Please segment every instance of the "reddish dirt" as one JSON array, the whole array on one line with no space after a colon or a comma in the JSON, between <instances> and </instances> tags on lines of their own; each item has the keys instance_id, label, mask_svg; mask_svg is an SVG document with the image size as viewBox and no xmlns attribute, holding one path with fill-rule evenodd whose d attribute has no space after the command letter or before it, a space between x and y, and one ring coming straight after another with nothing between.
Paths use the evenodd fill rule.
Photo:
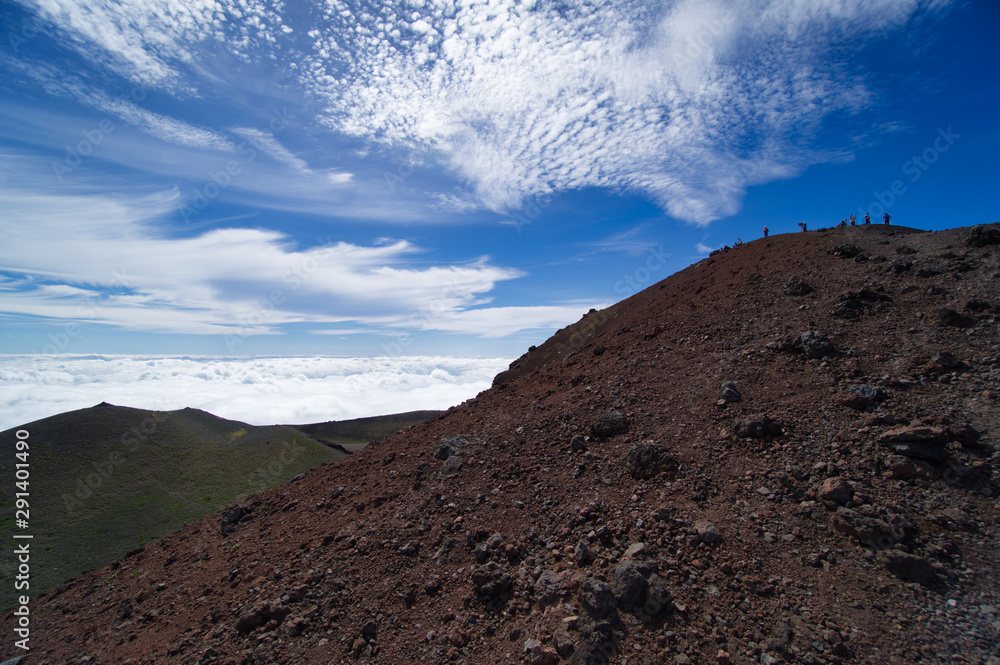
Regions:
<instances>
[{"instance_id":1,"label":"reddish dirt","mask_svg":"<svg viewBox=\"0 0 1000 665\"><path fill-rule=\"evenodd\" d=\"M706 259L602 312L594 312L520 359L487 391L442 415L242 504L253 512L221 533L222 514L196 522L108 567L84 575L32 601L30 665L78 663L258 664L281 663L879 663L1000 663L1000 521L996 451L1000 442L1000 246L969 247L970 228L931 233L882 225L773 236ZM1 658L16 655L13 615L3 616ZM825 331L833 351L815 339L797 349L794 342L805 331ZM803 279L816 290L805 295L785 294L790 278ZM867 259L837 257L829 251L849 242Z\"/></svg>"}]
</instances>

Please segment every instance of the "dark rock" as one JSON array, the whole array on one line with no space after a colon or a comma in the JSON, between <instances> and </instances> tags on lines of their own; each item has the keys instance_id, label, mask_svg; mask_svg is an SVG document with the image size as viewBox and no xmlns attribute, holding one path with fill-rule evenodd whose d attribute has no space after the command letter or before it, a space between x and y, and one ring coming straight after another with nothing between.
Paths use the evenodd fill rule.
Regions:
<instances>
[{"instance_id":1,"label":"dark rock","mask_svg":"<svg viewBox=\"0 0 1000 665\"><path fill-rule=\"evenodd\" d=\"M967 239L967 244L976 247L984 247L994 245L1000 245L1000 226L996 225L982 225L974 228Z\"/></svg>"},{"instance_id":2,"label":"dark rock","mask_svg":"<svg viewBox=\"0 0 1000 665\"><path fill-rule=\"evenodd\" d=\"M866 385L858 385L850 387L848 397L844 399L843 404L856 410L863 411L873 407L879 403L887 399L888 395L884 388Z\"/></svg>"},{"instance_id":3,"label":"dark rock","mask_svg":"<svg viewBox=\"0 0 1000 665\"><path fill-rule=\"evenodd\" d=\"M340 497L344 492L347 486L341 485L333 488L331 491L330 495L332 499L336 499Z\"/></svg>"},{"instance_id":4,"label":"dark rock","mask_svg":"<svg viewBox=\"0 0 1000 665\"><path fill-rule=\"evenodd\" d=\"M457 455L451 455L445 460L441 470L442 474L447 477L456 475L464 464L464 459Z\"/></svg>"},{"instance_id":5,"label":"dark rock","mask_svg":"<svg viewBox=\"0 0 1000 665\"><path fill-rule=\"evenodd\" d=\"M792 278L785 284L785 294L791 296L804 296L815 291L814 287L803 280L798 278Z\"/></svg>"},{"instance_id":6,"label":"dark rock","mask_svg":"<svg viewBox=\"0 0 1000 665\"><path fill-rule=\"evenodd\" d=\"M615 595L612 589L607 583L587 577L581 584L579 594L580 601L584 609L595 619L602 619L615 610L617 603Z\"/></svg>"},{"instance_id":7,"label":"dark rock","mask_svg":"<svg viewBox=\"0 0 1000 665\"><path fill-rule=\"evenodd\" d=\"M723 538L722 534L716 526L711 522L707 520L698 520L694 522L694 528L696 529L698 538L702 542L710 545L714 545L722 542Z\"/></svg>"},{"instance_id":8,"label":"dark rock","mask_svg":"<svg viewBox=\"0 0 1000 665\"><path fill-rule=\"evenodd\" d=\"M419 549L419 544L414 541L409 541L403 546L399 549L400 554L407 556L417 556Z\"/></svg>"},{"instance_id":9,"label":"dark rock","mask_svg":"<svg viewBox=\"0 0 1000 665\"><path fill-rule=\"evenodd\" d=\"M840 504L844 504L851 500L854 492L853 486L846 480L840 477L834 477L825 479L819 493L820 498Z\"/></svg>"},{"instance_id":10,"label":"dark rock","mask_svg":"<svg viewBox=\"0 0 1000 665\"><path fill-rule=\"evenodd\" d=\"M972 448L977 447L983 434L967 424L959 427L952 427L948 428L947 433L951 439L957 441L963 448Z\"/></svg>"},{"instance_id":11,"label":"dark rock","mask_svg":"<svg viewBox=\"0 0 1000 665\"><path fill-rule=\"evenodd\" d=\"M911 270L913 266L913 261L911 260L897 259L889 264L886 269L890 274L895 274L897 275L905 273Z\"/></svg>"},{"instance_id":12,"label":"dark rock","mask_svg":"<svg viewBox=\"0 0 1000 665\"><path fill-rule=\"evenodd\" d=\"M239 618L235 626L237 632L241 634L246 634L263 625L271 619L271 607L267 602L259 605L254 606L250 611Z\"/></svg>"},{"instance_id":13,"label":"dark rock","mask_svg":"<svg viewBox=\"0 0 1000 665\"><path fill-rule=\"evenodd\" d=\"M459 449L468 444L468 438L462 434L457 436L443 437L440 441L438 450L435 453L435 457L440 460L446 460L451 456L457 453Z\"/></svg>"},{"instance_id":14,"label":"dark rock","mask_svg":"<svg viewBox=\"0 0 1000 665\"><path fill-rule=\"evenodd\" d=\"M939 578L931 563L921 557L895 550L890 550L880 554L880 559L888 571L898 578L908 582L915 582L925 586L934 584Z\"/></svg>"},{"instance_id":15,"label":"dark rock","mask_svg":"<svg viewBox=\"0 0 1000 665\"><path fill-rule=\"evenodd\" d=\"M631 447L626 455L625 460L629 475L635 479L648 479L656 476L663 472L674 473L679 467L679 462L664 445L651 442L644 442Z\"/></svg>"},{"instance_id":16,"label":"dark rock","mask_svg":"<svg viewBox=\"0 0 1000 665\"><path fill-rule=\"evenodd\" d=\"M938 307L935 311L938 320L941 324L956 327L960 327L964 328L974 326L977 322L975 318L958 312L952 309L945 307Z\"/></svg>"},{"instance_id":17,"label":"dark rock","mask_svg":"<svg viewBox=\"0 0 1000 665\"><path fill-rule=\"evenodd\" d=\"M597 422L592 425L591 430L591 435L599 439L604 439L628 432L630 424L626 416L620 412L616 411L612 411L607 413L599 418Z\"/></svg>"},{"instance_id":18,"label":"dark rock","mask_svg":"<svg viewBox=\"0 0 1000 665\"><path fill-rule=\"evenodd\" d=\"M367 621L361 628L361 634L363 639L367 642L375 641L377 633L377 624L373 621Z\"/></svg>"},{"instance_id":19,"label":"dark rock","mask_svg":"<svg viewBox=\"0 0 1000 665\"><path fill-rule=\"evenodd\" d=\"M832 255L841 258L854 258L862 254L862 250L858 247L848 243L835 246L830 252Z\"/></svg>"},{"instance_id":20,"label":"dark rock","mask_svg":"<svg viewBox=\"0 0 1000 665\"><path fill-rule=\"evenodd\" d=\"M994 308L991 302L980 299L972 299L967 302L965 308L966 310L976 312L986 311L994 309Z\"/></svg>"},{"instance_id":21,"label":"dark rock","mask_svg":"<svg viewBox=\"0 0 1000 665\"><path fill-rule=\"evenodd\" d=\"M666 612L672 607L672 598L666 581L654 572L648 579L648 585L645 604L637 613L637 617L641 620L646 621L653 617Z\"/></svg>"},{"instance_id":22,"label":"dark rock","mask_svg":"<svg viewBox=\"0 0 1000 665\"><path fill-rule=\"evenodd\" d=\"M879 439L882 444L890 448L898 454L917 459L933 461L942 461L948 457L947 444L949 440L948 433L942 428L920 425L915 426L900 426L882 434Z\"/></svg>"},{"instance_id":23,"label":"dark rock","mask_svg":"<svg viewBox=\"0 0 1000 665\"><path fill-rule=\"evenodd\" d=\"M754 414L736 422L733 429L735 435L741 438L748 438L761 439L783 435L784 431L781 425L765 414Z\"/></svg>"},{"instance_id":24,"label":"dark rock","mask_svg":"<svg viewBox=\"0 0 1000 665\"><path fill-rule=\"evenodd\" d=\"M735 383L731 381L727 381L722 384L721 391L721 395L723 400L728 403L737 402L741 401L742 397Z\"/></svg>"},{"instance_id":25,"label":"dark rock","mask_svg":"<svg viewBox=\"0 0 1000 665\"><path fill-rule=\"evenodd\" d=\"M806 331L801 333L794 343L794 347L800 352L810 359L818 359L836 354L834 346L827 335L823 332L819 331Z\"/></svg>"},{"instance_id":26,"label":"dark rock","mask_svg":"<svg viewBox=\"0 0 1000 665\"><path fill-rule=\"evenodd\" d=\"M571 451L578 452L586 449L586 442L583 436L574 436L571 440Z\"/></svg>"},{"instance_id":27,"label":"dark rock","mask_svg":"<svg viewBox=\"0 0 1000 665\"><path fill-rule=\"evenodd\" d=\"M943 374L949 372L961 370L965 367L965 363L948 352L942 352L934 354L931 358L930 362L923 368L926 373L931 374Z\"/></svg>"},{"instance_id":28,"label":"dark rock","mask_svg":"<svg viewBox=\"0 0 1000 665\"><path fill-rule=\"evenodd\" d=\"M557 605L561 596L565 590L565 587L561 576L557 573L553 571L544 571L535 582L534 590L537 605L541 611L550 606Z\"/></svg>"},{"instance_id":29,"label":"dark rock","mask_svg":"<svg viewBox=\"0 0 1000 665\"><path fill-rule=\"evenodd\" d=\"M581 540L576 546L574 550L574 558L577 563L582 564L588 564L595 560L595 555L587 543Z\"/></svg>"},{"instance_id":30,"label":"dark rock","mask_svg":"<svg viewBox=\"0 0 1000 665\"><path fill-rule=\"evenodd\" d=\"M475 569L472 574L473 587L477 595L485 599L497 598L503 594L510 594L514 581L504 568L494 562L490 563Z\"/></svg>"},{"instance_id":31,"label":"dark rock","mask_svg":"<svg viewBox=\"0 0 1000 665\"><path fill-rule=\"evenodd\" d=\"M912 478L917 475L917 471L916 467L911 459L905 456L896 454L886 456L885 465L892 477L903 480L907 480Z\"/></svg>"},{"instance_id":32,"label":"dark rock","mask_svg":"<svg viewBox=\"0 0 1000 665\"><path fill-rule=\"evenodd\" d=\"M876 546L884 534L889 531L889 525L884 522L863 516L855 511L840 506L831 518L831 525L834 530L854 538L861 544L870 547Z\"/></svg>"},{"instance_id":33,"label":"dark rock","mask_svg":"<svg viewBox=\"0 0 1000 665\"><path fill-rule=\"evenodd\" d=\"M880 303L891 302L892 298L885 294L869 288L864 288L856 292L849 291L840 295L837 302L831 310L831 315L850 320L859 320L862 313L874 307Z\"/></svg>"},{"instance_id":34,"label":"dark rock","mask_svg":"<svg viewBox=\"0 0 1000 665\"><path fill-rule=\"evenodd\" d=\"M225 515L221 523L221 533L226 536L235 529L236 525L245 520L249 517L251 510L241 505L237 505L229 509Z\"/></svg>"},{"instance_id":35,"label":"dark rock","mask_svg":"<svg viewBox=\"0 0 1000 665\"><path fill-rule=\"evenodd\" d=\"M648 579L654 570L650 564L633 560L626 560L617 564L614 570L612 587L618 607L626 612L630 612L642 606L645 601L648 588Z\"/></svg>"},{"instance_id":36,"label":"dark rock","mask_svg":"<svg viewBox=\"0 0 1000 665\"><path fill-rule=\"evenodd\" d=\"M561 627L553 633L552 642L558 654L564 658L568 658L572 654L575 649L575 645L573 640L566 629Z\"/></svg>"}]
</instances>

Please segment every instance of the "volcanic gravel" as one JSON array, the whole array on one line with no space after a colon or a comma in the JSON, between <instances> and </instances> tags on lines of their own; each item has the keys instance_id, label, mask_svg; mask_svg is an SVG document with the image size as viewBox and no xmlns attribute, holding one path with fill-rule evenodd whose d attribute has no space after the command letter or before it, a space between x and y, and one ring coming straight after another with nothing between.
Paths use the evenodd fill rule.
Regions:
<instances>
[{"instance_id":1,"label":"volcanic gravel","mask_svg":"<svg viewBox=\"0 0 1000 665\"><path fill-rule=\"evenodd\" d=\"M207 519L199 520L103 569L89 572L32 601L31 646L24 665L84 663L128 664L415 663L632 663L704 664L957 663L1000 665L1000 569L997 448L1000 444L1000 249L992 234L965 228L936 232L877 225L774 236L715 254L605 310L592 312L514 362L489 390L441 415ZM13 614L2 617L0 659L16 655Z\"/></svg>"}]
</instances>

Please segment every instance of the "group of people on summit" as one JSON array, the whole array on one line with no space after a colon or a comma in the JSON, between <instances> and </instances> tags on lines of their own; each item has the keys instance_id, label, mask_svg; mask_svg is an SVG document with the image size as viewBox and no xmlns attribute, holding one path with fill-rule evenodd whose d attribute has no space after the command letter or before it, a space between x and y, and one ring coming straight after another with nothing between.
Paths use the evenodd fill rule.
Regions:
<instances>
[{"instance_id":1,"label":"group of people on summit","mask_svg":"<svg viewBox=\"0 0 1000 665\"><path fill-rule=\"evenodd\" d=\"M837 226L837 228L846 228L848 225L848 220L850 226L856 226L856 215L851 214L849 218L841 221ZM884 224L889 225L891 217L890 214L886 212L882 218ZM871 220L870 215L866 212L864 220L864 225L871 225ZM801 223L800 226L804 226Z\"/></svg>"},{"instance_id":2,"label":"group of people on summit","mask_svg":"<svg viewBox=\"0 0 1000 665\"><path fill-rule=\"evenodd\" d=\"M857 216L852 214L849 218L843 220L837 224L836 228L846 228L848 225L853 226L857 226ZM890 223L891 216L887 211L882 218L884 224L887 225ZM799 222L798 225L801 232L807 232L807 222ZM871 225L871 220L870 214L866 213L864 217L864 225ZM769 234L769 227L763 226L763 237L767 238ZM743 243L741 238L737 238L734 247L740 247ZM720 251L726 251L730 248L726 246Z\"/></svg>"}]
</instances>

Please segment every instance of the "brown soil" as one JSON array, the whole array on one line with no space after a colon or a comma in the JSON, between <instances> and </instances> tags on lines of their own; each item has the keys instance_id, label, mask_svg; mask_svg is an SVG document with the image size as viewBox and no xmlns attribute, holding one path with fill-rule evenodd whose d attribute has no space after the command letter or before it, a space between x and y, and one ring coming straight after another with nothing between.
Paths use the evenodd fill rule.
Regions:
<instances>
[{"instance_id":1,"label":"brown soil","mask_svg":"<svg viewBox=\"0 0 1000 665\"><path fill-rule=\"evenodd\" d=\"M998 509L1000 246L968 247L969 228L931 233L881 225L770 237L706 259L603 312L593 312L514 363L492 389L450 411L243 504L253 512L221 529L224 513L198 521L108 567L88 573L31 602L31 647L25 665L79 663L257 664L282 663L899 663L1000 663L1000 513ZM16 655L13 615L2 617L0 658ZM785 294L789 279L800 278L816 289L805 295Z\"/></svg>"}]
</instances>

